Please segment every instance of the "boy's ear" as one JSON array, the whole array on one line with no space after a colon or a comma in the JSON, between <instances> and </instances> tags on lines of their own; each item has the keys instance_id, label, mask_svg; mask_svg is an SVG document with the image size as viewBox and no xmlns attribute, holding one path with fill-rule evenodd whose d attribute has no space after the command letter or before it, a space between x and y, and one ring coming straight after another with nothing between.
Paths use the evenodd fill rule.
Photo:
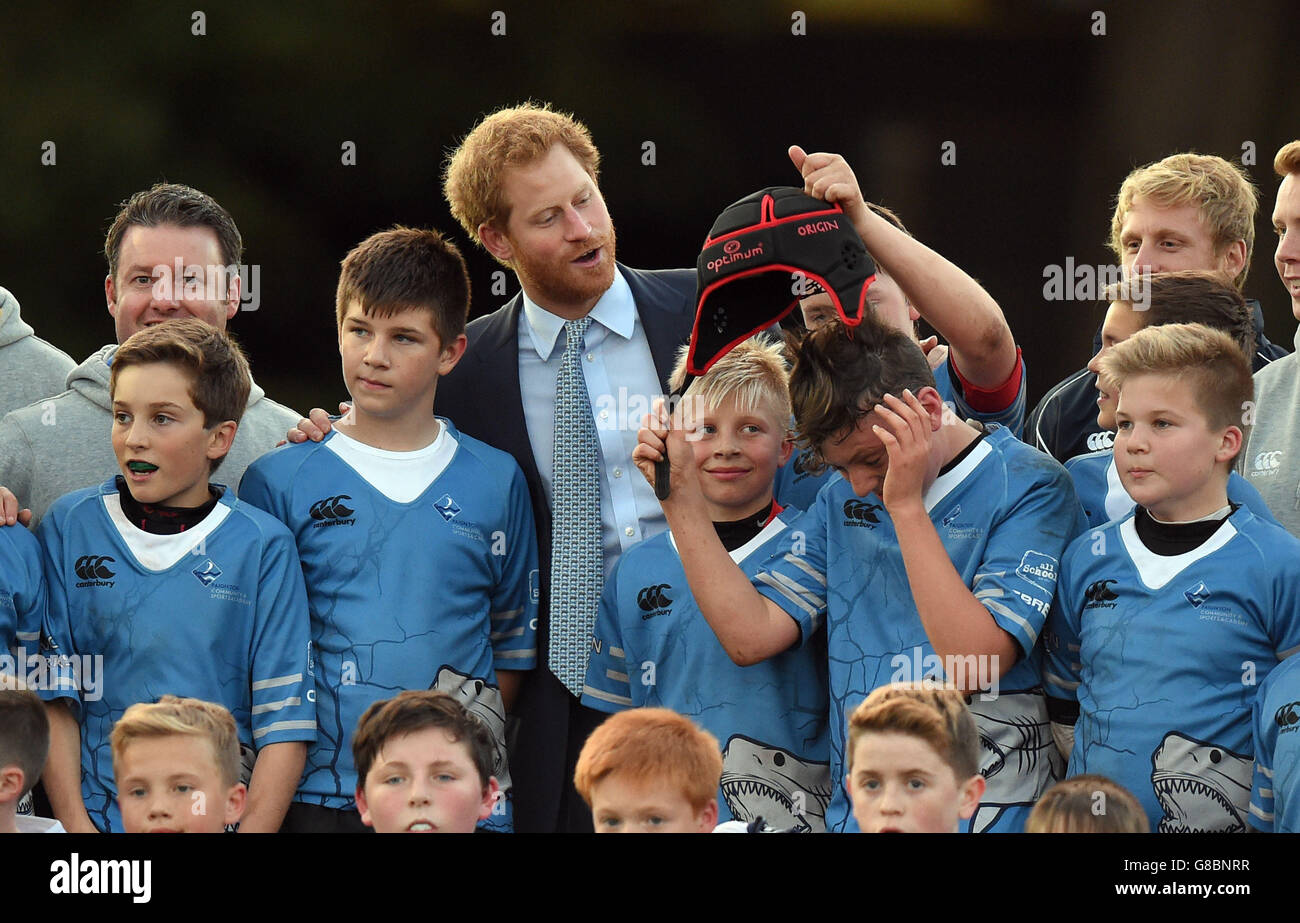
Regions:
<instances>
[{"instance_id":1,"label":"boy's ear","mask_svg":"<svg viewBox=\"0 0 1300 923\"><path fill-rule=\"evenodd\" d=\"M1244 437L1241 429L1235 425L1230 425L1222 434L1220 447L1216 453L1216 462L1231 462L1238 454L1242 448Z\"/></svg>"},{"instance_id":2,"label":"boy's ear","mask_svg":"<svg viewBox=\"0 0 1300 923\"><path fill-rule=\"evenodd\" d=\"M206 451L207 458L213 460L224 457L230 449L237 430L238 424L232 420L228 420L215 425L209 432L209 444Z\"/></svg>"},{"instance_id":3,"label":"boy's ear","mask_svg":"<svg viewBox=\"0 0 1300 923\"><path fill-rule=\"evenodd\" d=\"M975 812L978 807L986 788L986 779L978 773L965 781L960 790L959 815L960 819L969 819Z\"/></svg>"},{"instance_id":4,"label":"boy's ear","mask_svg":"<svg viewBox=\"0 0 1300 923\"><path fill-rule=\"evenodd\" d=\"M456 366L465 353L467 346L467 337L463 332L451 343L443 347L440 360L439 375L444 377Z\"/></svg>"},{"instance_id":5,"label":"boy's ear","mask_svg":"<svg viewBox=\"0 0 1300 923\"><path fill-rule=\"evenodd\" d=\"M477 229L480 240L489 253L501 263L509 265L513 258L513 247L507 235L488 222L483 222Z\"/></svg>"},{"instance_id":6,"label":"boy's ear","mask_svg":"<svg viewBox=\"0 0 1300 923\"><path fill-rule=\"evenodd\" d=\"M497 800L499 789L499 784L495 776L490 776L487 784L483 789L483 796L478 817L479 820L485 820L490 816Z\"/></svg>"},{"instance_id":7,"label":"boy's ear","mask_svg":"<svg viewBox=\"0 0 1300 923\"><path fill-rule=\"evenodd\" d=\"M246 805L247 793L247 786L241 782L233 786L227 791L224 809L224 824L231 825L237 823L242 816Z\"/></svg>"},{"instance_id":8,"label":"boy's ear","mask_svg":"<svg viewBox=\"0 0 1300 923\"><path fill-rule=\"evenodd\" d=\"M782 442L780 449L778 463L778 467L782 467L787 464L792 455L794 447L793 435L787 431L786 435Z\"/></svg>"},{"instance_id":9,"label":"boy's ear","mask_svg":"<svg viewBox=\"0 0 1300 923\"><path fill-rule=\"evenodd\" d=\"M934 387L926 386L914 394L925 408L931 420L931 432L937 432L943 424L945 406L942 397Z\"/></svg>"},{"instance_id":10,"label":"boy's ear","mask_svg":"<svg viewBox=\"0 0 1300 923\"><path fill-rule=\"evenodd\" d=\"M699 815L700 828L699 832L706 833L711 832L717 826L718 814L718 807L716 798L710 800L702 810Z\"/></svg>"},{"instance_id":11,"label":"boy's ear","mask_svg":"<svg viewBox=\"0 0 1300 923\"><path fill-rule=\"evenodd\" d=\"M358 783L355 793L355 799L357 810L364 825L373 827L373 823L369 812L364 790L362 784Z\"/></svg>"},{"instance_id":12,"label":"boy's ear","mask_svg":"<svg viewBox=\"0 0 1300 923\"><path fill-rule=\"evenodd\" d=\"M16 764L0 767L0 803L11 801L16 801L24 789L25 785L25 772Z\"/></svg>"}]
</instances>

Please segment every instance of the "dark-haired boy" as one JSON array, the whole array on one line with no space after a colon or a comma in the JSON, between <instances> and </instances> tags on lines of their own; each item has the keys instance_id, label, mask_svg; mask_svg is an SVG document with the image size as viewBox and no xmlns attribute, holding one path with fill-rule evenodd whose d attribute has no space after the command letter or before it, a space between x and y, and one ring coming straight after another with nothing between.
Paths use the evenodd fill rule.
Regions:
<instances>
[{"instance_id":1,"label":"dark-haired boy","mask_svg":"<svg viewBox=\"0 0 1300 923\"><path fill-rule=\"evenodd\" d=\"M307 743L316 737L305 587L292 537L280 523L209 480L231 445L251 386L247 362L238 347L216 328L191 317L138 331L117 350L110 383L114 411L111 440L121 474L96 488L80 489L57 500L39 526L50 596L46 630L47 657L60 659L56 677L40 694L48 701L52 747L44 784L55 813L71 832L122 831L110 751L112 726L130 706L168 693L222 704L233 713L248 759L256 751L242 829L248 833L277 830L302 770Z\"/></svg>"},{"instance_id":2,"label":"dark-haired boy","mask_svg":"<svg viewBox=\"0 0 1300 923\"><path fill-rule=\"evenodd\" d=\"M484 827L509 831L511 823L504 720L522 674L536 663L535 629L538 597L536 540L526 482L513 458L457 431L451 421L433 416L437 384L463 356L470 284L459 250L435 231L397 228L369 236L343 260L336 298L336 318L343 375L354 405L323 442L285 446L257 460L245 474L240 493L290 526L296 538L309 589L313 639L318 655L320 733L286 824L287 831L364 831L354 800L358 779L349 741L359 718L373 703L401 689L436 689L451 693L490 725L497 747L494 771L504 793Z\"/></svg>"},{"instance_id":3,"label":"dark-haired boy","mask_svg":"<svg viewBox=\"0 0 1300 923\"><path fill-rule=\"evenodd\" d=\"M1250 364L1237 342L1223 332L1198 324L1173 324L1143 329L1110 350L1100 363L1101 377L1117 388L1115 459L1121 481L1137 505L1134 513L1078 537L1066 551L1047 633L1044 677L1053 708L1053 726L1070 752L1069 774L1097 773L1112 779L1136 794L1156 832L1244 832L1252 779L1251 709L1260 683L1300 644L1300 540L1229 501L1226 483L1242 441L1242 416L1253 396Z\"/></svg>"},{"instance_id":4,"label":"dark-haired boy","mask_svg":"<svg viewBox=\"0 0 1300 923\"><path fill-rule=\"evenodd\" d=\"M473 833L479 821L487 819L497 801L498 783L492 771L496 761L496 744L485 724L449 694L431 690L406 690L392 699L373 703L359 721L351 746L357 773L356 803L363 823L380 833Z\"/></svg>"},{"instance_id":5,"label":"dark-haired boy","mask_svg":"<svg viewBox=\"0 0 1300 923\"><path fill-rule=\"evenodd\" d=\"M0 833L52 833L65 832L59 820L16 813L19 805L41 776L47 757L50 736L48 719L40 699L11 676L0 673Z\"/></svg>"},{"instance_id":6,"label":"dark-haired boy","mask_svg":"<svg viewBox=\"0 0 1300 923\"><path fill-rule=\"evenodd\" d=\"M912 338L869 317L849 335L838 323L814 332L800 345L789 383L796 419L802 435L844 478L823 488L812 508L790 528L790 539L751 583L726 555L699 501L698 477L684 459L681 431L672 433L672 495L662 503L680 551L692 592L723 646L737 663L753 664L811 639L825 620L829 659L832 778L843 777L847 716L873 689L890 681L951 680L968 695L997 684L1001 693L971 702L985 745L983 772L990 785L970 829L1019 830L1036 796L1054 780L1057 771L1039 679L1037 639L1054 591L1058 558L1070 538L1084 528L1080 509L1067 475L1057 463L1022 444L1006 429L977 430L946 412L925 356ZM818 153L803 160L805 191L840 203L854 223L865 206L852 171L840 156ZM653 462L663 457L668 428L642 429L635 458L644 474L653 478ZM838 786L827 816L828 831L853 829L846 796Z\"/></svg>"}]
</instances>

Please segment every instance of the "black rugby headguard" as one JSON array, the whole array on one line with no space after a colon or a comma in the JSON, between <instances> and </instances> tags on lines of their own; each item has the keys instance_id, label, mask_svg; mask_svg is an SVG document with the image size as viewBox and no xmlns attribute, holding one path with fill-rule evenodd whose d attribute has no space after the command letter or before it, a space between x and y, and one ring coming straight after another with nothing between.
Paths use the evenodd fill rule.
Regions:
<instances>
[{"instance_id":1,"label":"black rugby headguard","mask_svg":"<svg viewBox=\"0 0 1300 923\"><path fill-rule=\"evenodd\" d=\"M797 187L766 187L729 205L714 222L697 260L697 309L688 352L685 379L675 395L683 394L694 378L704 374L735 345L784 318L805 297L819 288L829 294L843 323L850 328L862 323L867 291L877 276L874 263L841 206L809 196ZM656 465L656 494L663 500L669 495L669 467L666 459Z\"/></svg>"}]
</instances>

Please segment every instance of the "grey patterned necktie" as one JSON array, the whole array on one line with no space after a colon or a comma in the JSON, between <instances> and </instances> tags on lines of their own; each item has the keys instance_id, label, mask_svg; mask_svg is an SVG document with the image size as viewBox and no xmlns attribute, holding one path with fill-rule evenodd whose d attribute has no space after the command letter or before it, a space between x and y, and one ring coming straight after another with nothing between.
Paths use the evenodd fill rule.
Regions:
<instances>
[{"instance_id":1,"label":"grey patterned necktie","mask_svg":"<svg viewBox=\"0 0 1300 923\"><path fill-rule=\"evenodd\" d=\"M580 697L584 683L591 638L603 583L598 445L590 401L581 365L585 333L591 322L590 317L565 322L566 345L557 379L553 450L552 531L548 666L573 695Z\"/></svg>"}]
</instances>

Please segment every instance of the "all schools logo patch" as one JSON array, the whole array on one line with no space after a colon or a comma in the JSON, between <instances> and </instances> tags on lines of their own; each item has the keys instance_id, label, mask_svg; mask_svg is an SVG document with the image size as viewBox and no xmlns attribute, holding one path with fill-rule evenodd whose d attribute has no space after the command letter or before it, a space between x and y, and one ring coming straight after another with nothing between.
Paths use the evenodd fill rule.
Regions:
<instances>
[{"instance_id":1,"label":"all schools logo patch","mask_svg":"<svg viewBox=\"0 0 1300 923\"><path fill-rule=\"evenodd\" d=\"M673 600L666 595L666 591L672 589L671 584L659 584L644 587L639 590L637 598L638 605L642 612L641 618L645 620L668 613Z\"/></svg>"},{"instance_id":2,"label":"all schools logo patch","mask_svg":"<svg viewBox=\"0 0 1300 923\"><path fill-rule=\"evenodd\" d=\"M74 585L79 588L98 586L112 587L116 582L107 578L115 577L115 572L108 565L116 563L113 557L106 555L96 555L92 554L79 556L74 563L74 573L83 580Z\"/></svg>"},{"instance_id":3,"label":"all schools logo patch","mask_svg":"<svg viewBox=\"0 0 1300 923\"><path fill-rule=\"evenodd\" d=\"M1018 576L1047 593L1049 599L1054 591L1058 574L1058 562L1056 558L1040 552L1029 550L1024 553L1021 561L1015 572Z\"/></svg>"},{"instance_id":4,"label":"all schools logo patch","mask_svg":"<svg viewBox=\"0 0 1300 923\"><path fill-rule=\"evenodd\" d=\"M879 524L880 520L876 514L883 508L881 505L867 501L855 499L849 499L843 503L844 525L874 529L875 525Z\"/></svg>"},{"instance_id":5,"label":"all schools logo patch","mask_svg":"<svg viewBox=\"0 0 1300 923\"><path fill-rule=\"evenodd\" d=\"M434 507L443 517L446 521L450 522L461 512L461 508L449 494L445 494L434 503Z\"/></svg>"},{"instance_id":6,"label":"all schools logo patch","mask_svg":"<svg viewBox=\"0 0 1300 923\"><path fill-rule=\"evenodd\" d=\"M221 576L222 572L218 565L209 558L205 560L203 564L193 570L192 572L202 585L206 587L210 586L215 580Z\"/></svg>"}]
</instances>

